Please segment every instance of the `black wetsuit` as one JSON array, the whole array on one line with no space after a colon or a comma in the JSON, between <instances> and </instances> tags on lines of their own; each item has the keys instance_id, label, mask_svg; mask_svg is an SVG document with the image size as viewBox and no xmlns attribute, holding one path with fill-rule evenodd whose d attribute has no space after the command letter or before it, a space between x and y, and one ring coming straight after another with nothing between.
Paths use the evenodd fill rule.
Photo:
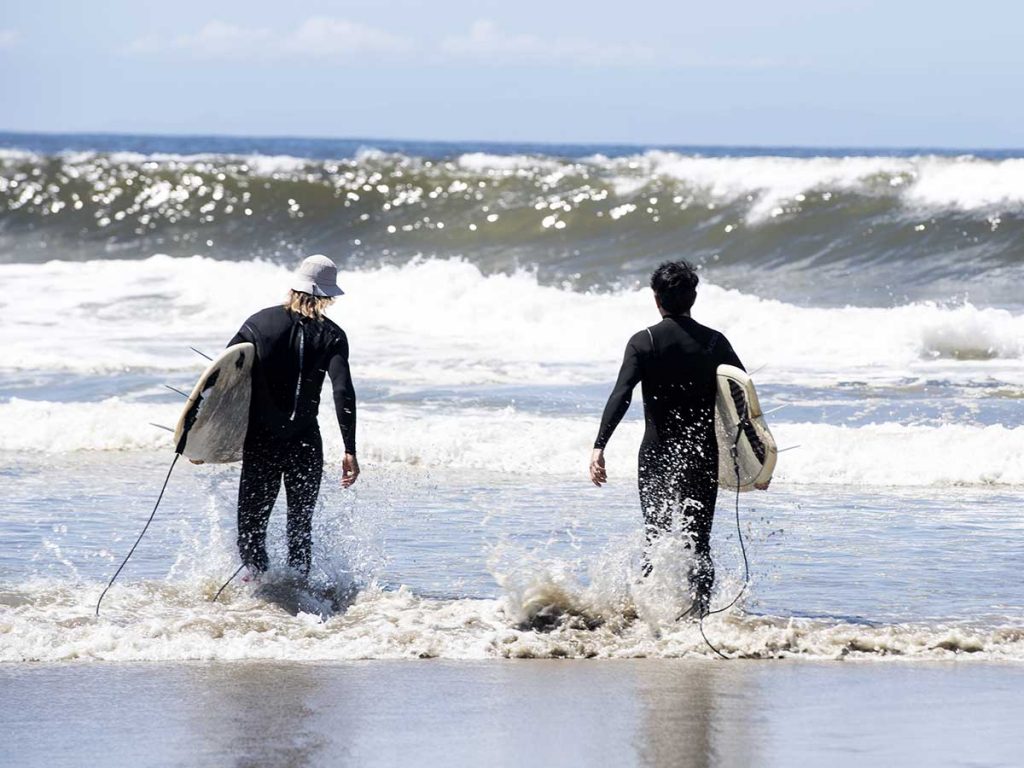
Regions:
<instances>
[{"instance_id":1,"label":"black wetsuit","mask_svg":"<svg viewBox=\"0 0 1024 768\"><path fill-rule=\"evenodd\" d=\"M639 489L648 543L671 527L676 509L682 513L681 528L693 537L696 565L691 575L691 587L696 598L706 606L715 576L710 554L710 538L718 486L718 451L714 425L717 366L725 364L743 367L725 336L683 315L666 317L658 324L636 334L629 340L616 385L605 407L595 447L603 449L630 405L634 387L641 382L646 426L639 454ZM645 557L644 572L651 570Z\"/></svg>"},{"instance_id":2,"label":"black wetsuit","mask_svg":"<svg viewBox=\"0 0 1024 768\"><path fill-rule=\"evenodd\" d=\"M348 340L343 330L328 318L316 322L278 305L261 311L249 318L228 345L251 341L257 349L252 374L252 394L248 429L244 446L238 502L238 545L242 563L262 571L269 567L265 544L268 522L283 479L288 507L287 531L289 565L305 573L310 569L312 517L319 491L323 466L322 442L317 421L321 391L326 373L330 374L337 417L347 453L356 453L356 400L348 363Z\"/></svg>"}]
</instances>

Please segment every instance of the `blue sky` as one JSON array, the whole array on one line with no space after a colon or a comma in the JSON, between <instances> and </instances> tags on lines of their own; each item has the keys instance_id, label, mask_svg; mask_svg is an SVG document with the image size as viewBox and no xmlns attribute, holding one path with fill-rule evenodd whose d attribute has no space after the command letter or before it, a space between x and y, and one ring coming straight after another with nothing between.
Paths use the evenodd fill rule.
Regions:
<instances>
[{"instance_id":1,"label":"blue sky","mask_svg":"<svg viewBox=\"0 0 1024 768\"><path fill-rule=\"evenodd\" d=\"M575 142L997 148L1024 148L1024 101L1022 97L1024 2L977 0L970 3L855 0L556 2L475 0L307 2L177 0L173 3L107 2L99 3L4 0L0 14L0 130L67 132L73 131Z\"/></svg>"}]
</instances>

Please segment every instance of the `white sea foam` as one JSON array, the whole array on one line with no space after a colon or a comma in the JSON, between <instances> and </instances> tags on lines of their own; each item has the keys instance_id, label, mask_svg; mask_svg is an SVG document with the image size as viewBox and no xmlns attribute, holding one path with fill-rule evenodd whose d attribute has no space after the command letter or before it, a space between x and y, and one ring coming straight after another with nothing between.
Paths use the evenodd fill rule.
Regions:
<instances>
[{"instance_id":1,"label":"white sea foam","mask_svg":"<svg viewBox=\"0 0 1024 768\"><path fill-rule=\"evenodd\" d=\"M170 434L149 425L153 421L174 428L177 418L175 408L122 402L118 397L93 403L57 403L14 399L0 406L4 428L0 441L3 450L22 452L36 452L59 453L85 450L97 451L162 450L171 444Z\"/></svg>"},{"instance_id":2,"label":"white sea foam","mask_svg":"<svg viewBox=\"0 0 1024 768\"><path fill-rule=\"evenodd\" d=\"M307 159L284 155L275 155L271 156L254 154L246 157L246 164L256 175L269 176L279 173L293 173L307 167L311 162Z\"/></svg>"},{"instance_id":3,"label":"white sea foam","mask_svg":"<svg viewBox=\"0 0 1024 768\"><path fill-rule=\"evenodd\" d=\"M530 273L487 276L463 261L424 261L342 274L346 294L330 312L349 332L357 390L369 383L392 391L499 384L550 387L612 381L626 338L656 317L648 290L627 290L612 294L586 294L540 285ZM279 301L289 271L277 265L159 256L144 260L0 265L6 320L0 340L0 368L49 375L119 374L130 368L192 376L204 365L188 345L215 352L254 309ZM1014 391L1024 375L1024 317L1004 310L922 303L893 308L805 308L709 286L703 287L696 317L726 332L750 369L770 364L757 378L762 387L792 384L831 387L843 380L906 387L936 379L971 384L981 380ZM1024 484L1020 428L958 424L923 426L883 424L846 428L829 425L779 423L773 426L780 446L802 445L779 462L778 482L884 485ZM592 418L539 414L515 408L430 407L418 396L418 406L366 404L361 408L362 451L371 461L504 472L538 471L564 475L580 474L595 428ZM147 423L175 424L179 404L142 403L138 392L95 402L53 402L16 398L0 403L0 450L55 453L86 450L158 450L170 447L170 438ZM609 453L623 475L633 474L640 424L624 423ZM324 429L329 451L340 450L334 430ZM47 302L35 301L37 286L47 286Z\"/></svg>"},{"instance_id":4,"label":"white sea foam","mask_svg":"<svg viewBox=\"0 0 1024 768\"><path fill-rule=\"evenodd\" d=\"M778 423L772 428L779 445L801 447L782 455L776 473L776 483L885 486L1024 485L1024 427L949 425L929 427L883 423L854 428L821 424ZM511 409L447 408L372 405L360 409L361 451L364 462L518 474L525 473L583 477L596 427L592 418L541 416ZM173 450L171 435L149 424L175 426L178 404L140 404L115 398L93 403L55 403L15 399L0 405L0 451L51 453L102 451ZM613 477L630 478L636 475L635 454L643 429L638 421L624 421L607 453ZM334 427L322 429L328 458L340 459L343 447Z\"/></svg>"},{"instance_id":5,"label":"white sea foam","mask_svg":"<svg viewBox=\"0 0 1024 768\"><path fill-rule=\"evenodd\" d=\"M773 157L725 158L695 157L669 152L653 151L643 157L646 172L653 176L662 176L684 181L718 199L733 200L750 195L757 195L747 215L754 222L771 217L773 211L781 204L813 190L837 191L870 189L872 181L880 175L914 174L914 161L886 157L801 158Z\"/></svg>"},{"instance_id":6,"label":"white sea foam","mask_svg":"<svg viewBox=\"0 0 1024 768\"><path fill-rule=\"evenodd\" d=\"M917 160L917 170L914 181L907 189L904 196L908 201L920 203L939 208L950 207L967 211L995 207L1019 208L1024 201L1024 159L1016 158L994 161L980 160L972 157L952 158L929 157Z\"/></svg>"},{"instance_id":7,"label":"white sea foam","mask_svg":"<svg viewBox=\"0 0 1024 768\"><path fill-rule=\"evenodd\" d=\"M260 599L244 587L231 587L218 604L208 602L217 585L212 581L199 584L146 583L113 588L105 603L102 619L92 617L97 590L69 584L33 583L0 593L0 662L46 661L325 660L426 658L473 659L506 658L566 658L713 657L693 621L655 625L634 617L627 597L621 614L606 607L604 615L592 615L593 606L570 586L561 591L549 590L539 601L559 620L551 632L536 631L519 624L524 610L513 598L444 600L419 597L406 588L387 592L372 587L361 592L347 610L324 621L312 613L287 614L279 600ZM962 625L866 625L838 621L730 614L706 619L703 629L723 653L736 658L879 659L939 659L1024 660L1024 634L1018 627L985 628Z\"/></svg>"},{"instance_id":8,"label":"white sea foam","mask_svg":"<svg viewBox=\"0 0 1024 768\"><path fill-rule=\"evenodd\" d=\"M1024 159L991 160L973 157L946 157L930 155L913 157L875 156L817 157L800 158L773 156L745 157L703 157L664 151L650 151L641 156L611 159L601 158L595 161L621 172L616 190L619 194L632 195L643 178L670 178L702 191L712 199L731 201L751 197L748 219L755 224L782 212L782 207L812 192L857 192L875 195L896 195L911 207L973 211L999 207L1017 209L1024 205Z\"/></svg>"},{"instance_id":9,"label":"white sea foam","mask_svg":"<svg viewBox=\"0 0 1024 768\"><path fill-rule=\"evenodd\" d=\"M0 163L13 162L23 162L27 160L34 160L39 158L38 154L27 150L12 148L0 148Z\"/></svg>"},{"instance_id":10,"label":"white sea foam","mask_svg":"<svg viewBox=\"0 0 1024 768\"><path fill-rule=\"evenodd\" d=\"M427 260L341 274L346 294L329 312L349 333L357 379L413 386L451 386L477 384L561 384L605 382L613 377L627 338L657 318L649 290L626 290L611 294L581 293L541 284L529 273L483 276L475 266L459 260ZM197 363L189 344L212 349L222 346L255 309L281 301L289 270L273 264L157 256L141 261L58 262L0 265L6 317L0 348L0 368L42 371L116 372L131 368L187 371ZM806 308L705 285L695 308L696 318L725 332L749 368L771 365L763 380L832 383L845 380L894 382L925 377L1018 380L1024 361L1024 316L1000 309L918 303L892 308ZM39 285L46 285L47 302L34 300Z\"/></svg>"},{"instance_id":11,"label":"white sea foam","mask_svg":"<svg viewBox=\"0 0 1024 768\"><path fill-rule=\"evenodd\" d=\"M479 173L486 173L494 171L507 172L511 171L524 170L554 171L564 165L556 159L525 155L500 155L478 152L461 154L457 161L460 168Z\"/></svg>"}]
</instances>

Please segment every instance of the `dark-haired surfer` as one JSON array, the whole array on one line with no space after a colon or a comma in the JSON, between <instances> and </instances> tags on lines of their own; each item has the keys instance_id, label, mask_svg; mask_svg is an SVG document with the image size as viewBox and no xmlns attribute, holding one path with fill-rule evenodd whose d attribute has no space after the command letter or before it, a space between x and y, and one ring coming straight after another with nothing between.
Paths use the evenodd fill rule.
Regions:
<instances>
[{"instance_id":1,"label":"dark-haired surfer","mask_svg":"<svg viewBox=\"0 0 1024 768\"><path fill-rule=\"evenodd\" d=\"M252 374L252 394L248 430L245 440L238 500L238 545L242 563L257 573L269 567L265 541L270 515L283 481L288 505L287 532L289 565L305 574L310 569L312 517L318 497L323 467L322 443L317 418L321 390L326 373L331 377L335 408L345 447L342 487L351 487L360 473L356 455L356 400L348 363L349 347L345 331L324 315L325 308L344 292L337 285L337 266L324 255L308 257L294 274L286 303L262 310L249 318L228 345L251 341L257 349Z\"/></svg>"},{"instance_id":2,"label":"dark-haired surfer","mask_svg":"<svg viewBox=\"0 0 1024 768\"><path fill-rule=\"evenodd\" d=\"M684 261L662 263L653 273L650 284L663 321L634 335L628 342L618 379L604 410L590 465L590 478L598 487L607 481L604 448L629 406L635 385L641 382L646 426L639 454L639 490L648 544L671 527L676 514L683 529L692 537L696 561L689 578L695 615L706 614L714 579L714 569L710 554L710 537L718 487L718 450L714 425L717 367L723 363L743 367L727 338L721 333L698 323L689 316L699 279L693 266ZM645 555L644 574L650 574L651 566Z\"/></svg>"}]
</instances>

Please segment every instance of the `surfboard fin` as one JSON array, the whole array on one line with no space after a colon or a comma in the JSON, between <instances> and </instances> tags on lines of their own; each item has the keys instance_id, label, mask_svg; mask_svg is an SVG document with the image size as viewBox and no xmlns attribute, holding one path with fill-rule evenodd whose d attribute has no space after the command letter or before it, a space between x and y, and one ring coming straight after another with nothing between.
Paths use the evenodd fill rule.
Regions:
<instances>
[{"instance_id":1,"label":"surfboard fin","mask_svg":"<svg viewBox=\"0 0 1024 768\"><path fill-rule=\"evenodd\" d=\"M150 422L150 425L155 427L169 432L174 433L175 430L169 427L162 425Z\"/></svg>"},{"instance_id":2,"label":"surfboard fin","mask_svg":"<svg viewBox=\"0 0 1024 768\"><path fill-rule=\"evenodd\" d=\"M186 398L186 400L189 396L188 394L170 385L164 384L163 386L172 391Z\"/></svg>"},{"instance_id":3,"label":"surfboard fin","mask_svg":"<svg viewBox=\"0 0 1024 768\"><path fill-rule=\"evenodd\" d=\"M195 348L190 346L190 350L198 354L203 357L209 361L213 361L213 358L201 351Z\"/></svg>"}]
</instances>

